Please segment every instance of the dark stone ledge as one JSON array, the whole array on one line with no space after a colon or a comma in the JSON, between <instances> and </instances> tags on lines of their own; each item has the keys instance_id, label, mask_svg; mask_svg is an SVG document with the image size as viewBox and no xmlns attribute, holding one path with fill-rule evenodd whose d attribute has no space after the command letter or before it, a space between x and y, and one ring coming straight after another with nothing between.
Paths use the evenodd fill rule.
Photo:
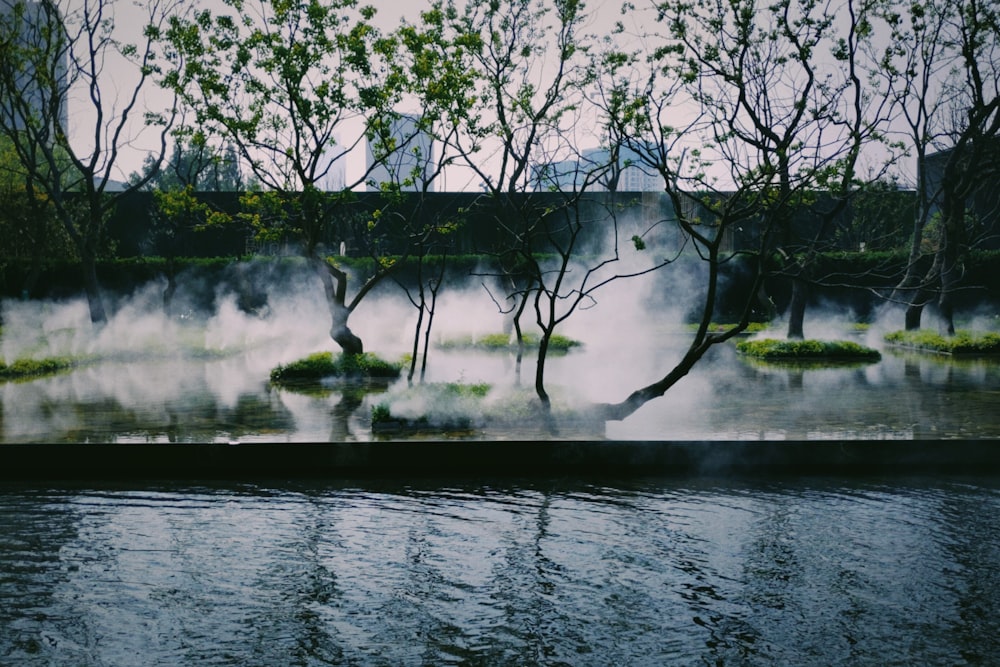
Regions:
<instances>
[{"instance_id":1,"label":"dark stone ledge","mask_svg":"<svg viewBox=\"0 0 1000 667\"><path fill-rule=\"evenodd\" d=\"M823 474L1000 473L1000 440L700 441L526 440L504 441L422 441L337 442L333 443L171 444L0 444L0 479L23 481L46 479L226 479L257 477L343 478L365 476L420 477L462 475L496 476L569 475L640 475Z\"/></svg>"}]
</instances>

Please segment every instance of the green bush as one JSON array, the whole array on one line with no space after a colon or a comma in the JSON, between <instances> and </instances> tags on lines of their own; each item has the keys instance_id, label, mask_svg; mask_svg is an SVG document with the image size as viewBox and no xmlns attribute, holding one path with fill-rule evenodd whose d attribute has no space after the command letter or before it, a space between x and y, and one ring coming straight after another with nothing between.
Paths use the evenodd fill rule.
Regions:
<instances>
[{"instance_id":1,"label":"green bush","mask_svg":"<svg viewBox=\"0 0 1000 667\"><path fill-rule=\"evenodd\" d=\"M990 332L974 332L967 330L958 330L954 336L944 336L935 332L927 330L907 331L902 330L887 333L883 338L887 343L950 354L991 354L1000 353L1000 333Z\"/></svg>"},{"instance_id":2,"label":"green bush","mask_svg":"<svg viewBox=\"0 0 1000 667\"><path fill-rule=\"evenodd\" d=\"M468 348L481 349L493 351L517 350L517 341L511 334L503 333L484 334L474 340L471 336L464 336L448 340L441 343L442 348ZM580 341L558 334L553 334L549 341L549 351L556 352L566 352L574 348L582 346ZM531 349L538 349L540 340L538 335L530 333L524 333L523 340L525 347Z\"/></svg>"},{"instance_id":3,"label":"green bush","mask_svg":"<svg viewBox=\"0 0 1000 667\"><path fill-rule=\"evenodd\" d=\"M402 364L385 361L371 353L356 355L336 354L329 352L318 352L285 365L280 365L270 371L271 382L291 384L315 382L330 377L346 379L370 379L381 378L394 379L400 375Z\"/></svg>"},{"instance_id":4,"label":"green bush","mask_svg":"<svg viewBox=\"0 0 1000 667\"><path fill-rule=\"evenodd\" d=\"M805 359L862 360L876 360L881 358L880 352L851 341L789 340L767 339L737 341L736 348L740 354L761 359Z\"/></svg>"},{"instance_id":5,"label":"green bush","mask_svg":"<svg viewBox=\"0 0 1000 667\"><path fill-rule=\"evenodd\" d=\"M0 379L17 379L49 375L71 369L78 364L78 360L71 357L51 357L40 359L18 359L8 366L0 361Z\"/></svg>"},{"instance_id":6,"label":"green bush","mask_svg":"<svg viewBox=\"0 0 1000 667\"><path fill-rule=\"evenodd\" d=\"M389 406L383 403L380 403L372 407L372 424L374 425L387 423L393 420Z\"/></svg>"},{"instance_id":7,"label":"green bush","mask_svg":"<svg viewBox=\"0 0 1000 667\"><path fill-rule=\"evenodd\" d=\"M760 333L769 328L770 323L766 322L749 322L743 333L750 334ZM715 333L724 332L736 326L736 324L720 323L713 322L709 324L709 331ZM685 328L693 333L697 331L700 323L690 323Z\"/></svg>"}]
</instances>

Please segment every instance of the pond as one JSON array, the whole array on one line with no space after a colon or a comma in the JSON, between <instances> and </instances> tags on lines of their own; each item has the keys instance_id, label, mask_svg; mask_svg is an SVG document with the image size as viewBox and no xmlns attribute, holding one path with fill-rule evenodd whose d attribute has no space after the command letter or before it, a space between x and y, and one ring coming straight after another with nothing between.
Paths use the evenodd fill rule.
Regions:
<instances>
[{"instance_id":1,"label":"pond","mask_svg":"<svg viewBox=\"0 0 1000 667\"><path fill-rule=\"evenodd\" d=\"M567 433L575 438L714 440L909 439L1000 438L1000 364L997 359L962 359L885 350L881 361L861 366L799 369L745 360L728 343L716 350L673 389L623 421L584 425ZM299 392L269 385L269 370L286 357L280 348L265 346L219 358L180 356L149 358L138 356L86 365L70 372L29 381L0 383L0 441L8 443L45 442L222 442L363 441L375 438L371 426L372 407L386 401L396 410L440 413L449 406L414 405L405 396L405 379L390 387ZM619 400L653 376L615 367L614 358L586 350L551 359L549 368L551 387L557 406L570 400ZM511 379L513 360L506 354L436 351L428 381L486 381L501 387ZM501 429L479 424L473 414L470 429L440 431L442 437L484 439L543 437L538 431L520 432L507 421ZM529 360L522 371L530 388L532 367ZM665 359L676 350L670 349L650 359Z\"/></svg>"},{"instance_id":2,"label":"pond","mask_svg":"<svg viewBox=\"0 0 1000 667\"><path fill-rule=\"evenodd\" d=\"M0 475L0 664L117 667L143 662L162 666L369 665L970 665L989 664L1000 652L1000 486L996 475L947 474L924 468L922 472L777 474L574 474L358 475L173 477L83 476L74 481ZM365 443L404 436L372 433L371 409L384 402L401 411L449 408L415 404L403 381L387 387L300 393L269 385L270 369L330 345L312 310L278 319L295 325L279 333L271 323L236 314L189 329L157 317L133 317L80 341L82 312L58 321L22 310L24 329L4 327L4 358L24 349L97 353L96 361L48 378L0 384L0 439L10 450L54 451L39 443L60 443L87 456L101 447L76 447L74 443L110 443L111 452L183 449L170 443L265 443L259 449L281 453L280 443ZM626 441L826 441L977 442L1000 438L1000 366L995 359L966 360L885 350L877 364L802 369L749 362L727 344L718 347L669 393L620 422L570 425L570 438L615 446ZM662 374L683 347L685 336L660 325L634 331L605 318L578 331L585 348L552 359L548 379L559 410L618 399ZM487 382L504 396L518 391L511 355L435 349L427 382ZM462 448L545 436L473 421L467 428L433 433ZM405 335L369 324L373 350L405 353ZM226 454L258 446L208 446ZM531 365L524 366L521 383L530 386Z\"/></svg>"},{"instance_id":3,"label":"pond","mask_svg":"<svg viewBox=\"0 0 1000 667\"><path fill-rule=\"evenodd\" d=\"M372 408L386 404L397 417L429 416L436 437L488 440L546 437L534 424L521 429L518 418L504 418L533 399L534 359L529 350L519 372L513 354L458 348L448 342L500 332L505 321L481 294L442 296L427 367L426 383L485 383L492 387L484 402L470 408L448 396L438 402L408 392L405 378L387 387L330 386L319 392L292 391L269 383L272 368L333 347L315 285L309 283L271 301L265 314L244 312L233 297L220 298L211 314L165 316L156 284L118 304L110 322L102 328L91 327L85 302L4 302L0 359L73 355L89 361L71 371L28 381L0 383L0 443L63 442L338 442L410 437L409 432L384 434L372 432ZM813 316L806 334L817 338L853 338L883 351L882 361L851 366L801 368L754 362L736 354L733 343L716 346L679 384L623 421L602 423L586 420L588 403L621 401L634 390L662 377L680 357L690 337L677 311L644 308L643 295L625 290L568 320L559 332L583 344L565 354L550 354L545 379L557 414L571 416L560 437L624 440L1000 439L1000 358L967 359L893 351L880 342L890 322L857 334L847 313L832 320ZM411 351L415 310L399 300L380 295L378 301L352 315L352 327L364 337L366 348L388 359L399 359Z\"/></svg>"},{"instance_id":4,"label":"pond","mask_svg":"<svg viewBox=\"0 0 1000 667\"><path fill-rule=\"evenodd\" d=\"M1000 651L1000 491L996 478L928 478L632 479L437 480L300 483L281 482L48 485L0 484L0 663L22 667L57 665L124 667L141 664L169 666L442 665L729 665L992 665Z\"/></svg>"}]
</instances>

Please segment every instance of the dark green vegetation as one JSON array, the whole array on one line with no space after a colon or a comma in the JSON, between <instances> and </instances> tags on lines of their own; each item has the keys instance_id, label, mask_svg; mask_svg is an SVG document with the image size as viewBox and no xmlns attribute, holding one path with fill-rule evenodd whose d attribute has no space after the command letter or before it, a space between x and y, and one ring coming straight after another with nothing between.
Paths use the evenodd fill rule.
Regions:
<instances>
[{"instance_id":1,"label":"dark green vegetation","mask_svg":"<svg viewBox=\"0 0 1000 667\"><path fill-rule=\"evenodd\" d=\"M517 341L511 334L499 333L493 333L474 338L470 335L441 342L440 347L448 349L461 348L468 348L492 351L515 351L517 347ZM567 352L572 349L581 347L583 342L556 333L549 339L549 352ZM539 336L528 333L523 336L524 346L529 349L537 348L539 344Z\"/></svg>"},{"instance_id":2,"label":"dark green vegetation","mask_svg":"<svg viewBox=\"0 0 1000 667\"><path fill-rule=\"evenodd\" d=\"M0 380L12 380L32 378L49 375L69 370L79 365L80 360L72 357L61 356L38 359L21 358L8 365L0 361Z\"/></svg>"},{"instance_id":3,"label":"dark green vegetation","mask_svg":"<svg viewBox=\"0 0 1000 667\"><path fill-rule=\"evenodd\" d=\"M761 339L736 342L736 348L739 353L751 357L767 360L788 360L873 361L879 360L881 356L878 351L850 341L794 340Z\"/></svg>"},{"instance_id":4,"label":"dark green vegetation","mask_svg":"<svg viewBox=\"0 0 1000 667\"><path fill-rule=\"evenodd\" d=\"M915 331L895 331L885 335L884 341L892 345L947 354L1000 354L1000 333L990 332L975 332L967 330L959 330L952 336L944 336L935 332L923 329Z\"/></svg>"},{"instance_id":5,"label":"dark green vegetation","mask_svg":"<svg viewBox=\"0 0 1000 667\"><path fill-rule=\"evenodd\" d=\"M750 322L744 330L744 334L753 334L760 333L768 329L771 323L766 322ZM733 328L736 324L714 323L709 324L709 331L714 332L722 332ZM687 326L687 330L694 332L700 326L696 323L692 323Z\"/></svg>"},{"instance_id":6,"label":"dark green vegetation","mask_svg":"<svg viewBox=\"0 0 1000 667\"><path fill-rule=\"evenodd\" d=\"M280 365L271 371L270 378L273 383L285 385L309 384L316 383L328 378L351 380L394 379L399 377L403 364L386 361L371 353L357 355L337 354L330 352L318 352L285 365Z\"/></svg>"}]
</instances>

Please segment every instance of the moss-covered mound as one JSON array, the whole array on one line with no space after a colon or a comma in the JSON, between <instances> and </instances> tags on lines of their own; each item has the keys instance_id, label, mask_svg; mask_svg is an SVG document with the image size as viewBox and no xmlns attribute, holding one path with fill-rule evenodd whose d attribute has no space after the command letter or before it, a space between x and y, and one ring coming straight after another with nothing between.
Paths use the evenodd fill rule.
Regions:
<instances>
[{"instance_id":1,"label":"moss-covered mound","mask_svg":"<svg viewBox=\"0 0 1000 667\"><path fill-rule=\"evenodd\" d=\"M901 330L889 333L884 336L884 340L891 345L906 347L946 354L1000 354L1000 333L988 332L974 332L967 330L958 330L954 336L945 336L928 330L906 331Z\"/></svg>"},{"instance_id":2,"label":"moss-covered mound","mask_svg":"<svg viewBox=\"0 0 1000 667\"><path fill-rule=\"evenodd\" d=\"M882 357L878 351L851 341L791 340L767 339L737 341L736 348L739 353L754 358L768 360L835 361L877 361Z\"/></svg>"},{"instance_id":3,"label":"moss-covered mound","mask_svg":"<svg viewBox=\"0 0 1000 667\"><path fill-rule=\"evenodd\" d=\"M0 380L12 380L25 379L49 375L69 370L78 365L81 361L72 357L50 357L39 359L19 359L8 365L0 361Z\"/></svg>"},{"instance_id":4,"label":"moss-covered mound","mask_svg":"<svg viewBox=\"0 0 1000 667\"><path fill-rule=\"evenodd\" d=\"M488 383L466 384L453 382L424 384L409 388L392 398L396 411L385 401L372 407L372 430L379 432L395 431L446 430L468 430L474 427L472 415L483 416L482 402L492 388Z\"/></svg>"},{"instance_id":5,"label":"moss-covered mound","mask_svg":"<svg viewBox=\"0 0 1000 667\"><path fill-rule=\"evenodd\" d=\"M398 378L403 364L386 361L371 353L357 355L335 354L331 352L318 352L285 365L280 365L270 371L270 379L273 383L289 385L317 383L328 378L351 380L393 379Z\"/></svg>"},{"instance_id":6,"label":"moss-covered mound","mask_svg":"<svg viewBox=\"0 0 1000 667\"><path fill-rule=\"evenodd\" d=\"M504 333L494 333L477 337L465 336L443 341L438 346L446 349L467 348L491 351L517 351L517 342L514 336ZM582 342L559 334L553 334L549 341L549 352L565 352L582 346ZM540 337L530 333L524 333L523 340L526 348L535 349L539 346Z\"/></svg>"}]
</instances>

